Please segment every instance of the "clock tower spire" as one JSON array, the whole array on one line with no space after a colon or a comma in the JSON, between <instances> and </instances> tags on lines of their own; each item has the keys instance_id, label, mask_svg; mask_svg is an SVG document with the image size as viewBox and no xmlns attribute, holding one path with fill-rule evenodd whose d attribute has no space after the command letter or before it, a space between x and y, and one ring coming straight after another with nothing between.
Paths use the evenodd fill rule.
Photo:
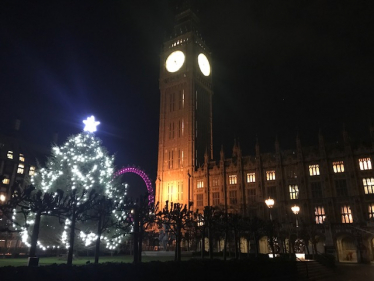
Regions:
<instances>
[{"instance_id":1,"label":"clock tower spire","mask_svg":"<svg viewBox=\"0 0 374 281\"><path fill-rule=\"evenodd\" d=\"M203 40L199 28L199 19L191 7L190 1L184 1L175 18L175 23L173 31L169 38L164 43L160 58L160 113L158 159L156 190L156 200L163 204L167 201L187 204L188 200L194 201L193 191L194 181L193 173L199 166L204 164L204 155L207 151L208 158L212 159L212 152L213 148L212 139L212 75L210 51Z\"/></svg>"}]
</instances>

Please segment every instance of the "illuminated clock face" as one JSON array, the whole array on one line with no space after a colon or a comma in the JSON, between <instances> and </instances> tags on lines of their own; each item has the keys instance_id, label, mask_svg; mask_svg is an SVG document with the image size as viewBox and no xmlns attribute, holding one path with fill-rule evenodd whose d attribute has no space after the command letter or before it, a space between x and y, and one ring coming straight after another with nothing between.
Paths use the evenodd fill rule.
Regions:
<instances>
[{"instance_id":1,"label":"illuminated clock face","mask_svg":"<svg viewBox=\"0 0 374 281\"><path fill-rule=\"evenodd\" d=\"M202 53L201 52L198 56L198 64L201 71L205 76L209 76L211 71L210 64L208 58Z\"/></svg>"},{"instance_id":2,"label":"illuminated clock face","mask_svg":"<svg viewBox=\"0 0 374 281\"><path fill-rule=\"evenodd\" d=\"M185 60L185 56L183 52L181 51L176 51L172 53L171 53L166 60L166 64L165 64L167 71L171 72L175 72L179 70L183 65Z\"/></svg>"}]
</instances>

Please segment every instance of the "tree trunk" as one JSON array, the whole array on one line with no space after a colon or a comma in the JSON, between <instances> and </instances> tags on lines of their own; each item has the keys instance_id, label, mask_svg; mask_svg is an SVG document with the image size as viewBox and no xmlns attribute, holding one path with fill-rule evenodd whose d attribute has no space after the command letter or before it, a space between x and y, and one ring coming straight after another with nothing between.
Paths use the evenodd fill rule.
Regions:
<instances>
[{"instance_id":1,"label":"tree trunk","mask_svg":"<svg viewBox=\"0 0 374 281\"><path fill-rule=\"evenodd\" d=\"M142 252L143 236L143 232L144 234L143 228L143 224L142 220L140 220L139 233L139 238L138 255L138 259L140 263L142 260Z\"/></svg>"},{"instance_id":2,"label":"tree trunk","mask_svg":"<svg viewBox=\"0 0 374 281\"><path fill-rule=\"evenodd\" d=\"M76 207L74 204L73 209L73 211L71 224L70 229L69 246L68 253L67 264L68 266L72 266L73 255L74 247L75 232L76 216Z\"/></svg>"},{"instance_id":3,"label":"tree trunk","mask_svg":"<svg viewBox=\"0 0 374 281\"><path fill-rule=\"evenodd\" d=\"M205 253L205 226L204 226L202 231L201 246L201 257L203 260Z\"/></svg>"},{"instance_id":4,"label":"tree trunk","mask_svg":"<svg viewBox=\"0 0 374 281\"><path fill-rule=\"evenodd\" d=\"M31 240L31 245L29 255L29 257L36 257L36 253L37 243L39 233L41 217L41 211L38 211L36 214L33 230Z\"/></svg>"},{"instance_id":5,"label":"tree trunk","mask_svg":"<svg viewBox=\"0 0 374 281\"><path fill-rule=\"evenodd\" d=\"M212 229L211 222L208 222L208 231L209 247L209 258L212 259L213 259L213 240Z\"/></svg>"},{"instance_id":6,"label":"tree trunk","mask_svg":"<svg viewBox=\"0 0 374 281\"><path fill-rule=\"evenodd\" d=\"M223 257L223 258L226 262L227 256L227 247L228 233L227 228L226 226L224 241Z\"/></svg>"},{"instance_id":7,"label":"tree trunk","mask_svg":"<svg viewBox=\"0 0 374 281\"><path fill-rule=\"evenodd\" d=\"M102 229L102 218L101 214L98 221L98 225L97 234L98 236L96 241L95 254L95 264L98 264L99 260L100 250L100 246Z\"/></svg>"},{"instance_id":8,"label":"tree trunk","mask_svg":"<svg viewBox=\"0 0 374 281\"><path fill-rule=\"evenodd\" d=\"M237 230L234 230L234 238L235 254L235 259L238 259L239 258L238 243L238 237Z\"/></svg>"},{"instance_id":9,"label":"tree trunk","mask_svg":"<svg viewBox=\"0 0 374 281\"><path fill-rule=\"evenodd\" d=\"M140 262L139 261L139 217L138 210L136 209L134 209L134 258L133 262L136 263Z\"/></svg>"}]
</instances>

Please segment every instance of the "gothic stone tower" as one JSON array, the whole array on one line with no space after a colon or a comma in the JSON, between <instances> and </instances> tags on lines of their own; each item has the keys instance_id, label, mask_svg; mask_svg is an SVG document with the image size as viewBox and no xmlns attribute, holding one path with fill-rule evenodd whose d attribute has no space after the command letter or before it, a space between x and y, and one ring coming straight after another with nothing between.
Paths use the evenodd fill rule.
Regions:
<instances>
[{"instance_id":1,"label":"gothic stone tower","mask_svg":"<svg viewBox=\"0 0 374 281\"><path fill-rule=\"evenodd\" d=\"M197 167L204 163L204 156L212 157L212 72L210 62L210 52L201 37L199 30L199 20L188 4L176 16L174 30L169 40L165 41L161 55L160 80L160 110L158 164L155 200L160 202L162 207L166 201L187 204L192 198L193 174Z\"/></svg>"}]
</instances>

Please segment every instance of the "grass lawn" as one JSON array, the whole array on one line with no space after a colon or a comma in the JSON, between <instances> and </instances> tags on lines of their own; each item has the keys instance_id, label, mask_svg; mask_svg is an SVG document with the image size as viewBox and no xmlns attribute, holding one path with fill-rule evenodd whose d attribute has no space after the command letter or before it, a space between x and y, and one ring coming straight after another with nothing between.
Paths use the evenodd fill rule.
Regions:
<instances>
[{"instance_id":1,"label":"grass lawn","mask_svg":"<svg viewBox=\"0 0 374 281\"><path fill-rule=\"evenodd\" d=\"M109 262L116 263L133 263L133 256L127 255L125 256L104 256L99 258L99 263L105 263ZM25 258L0 258L0 267L9 266L26 266L29 258ZM46 265L57 264L66 264L66 259L64 260L60 258L56 257L42 257L39 261L40 266ZM94 256L87 257L84 256L73 259L73 265L85 265L89 261L90 263L94 263ZM156 261L171 261L175 258L171 256L152 257L146 256L145 258L143 255L142 260L143 262ZM182 260L186 260L190 258L182 258Z\"/></svg>"}]
</instances>

